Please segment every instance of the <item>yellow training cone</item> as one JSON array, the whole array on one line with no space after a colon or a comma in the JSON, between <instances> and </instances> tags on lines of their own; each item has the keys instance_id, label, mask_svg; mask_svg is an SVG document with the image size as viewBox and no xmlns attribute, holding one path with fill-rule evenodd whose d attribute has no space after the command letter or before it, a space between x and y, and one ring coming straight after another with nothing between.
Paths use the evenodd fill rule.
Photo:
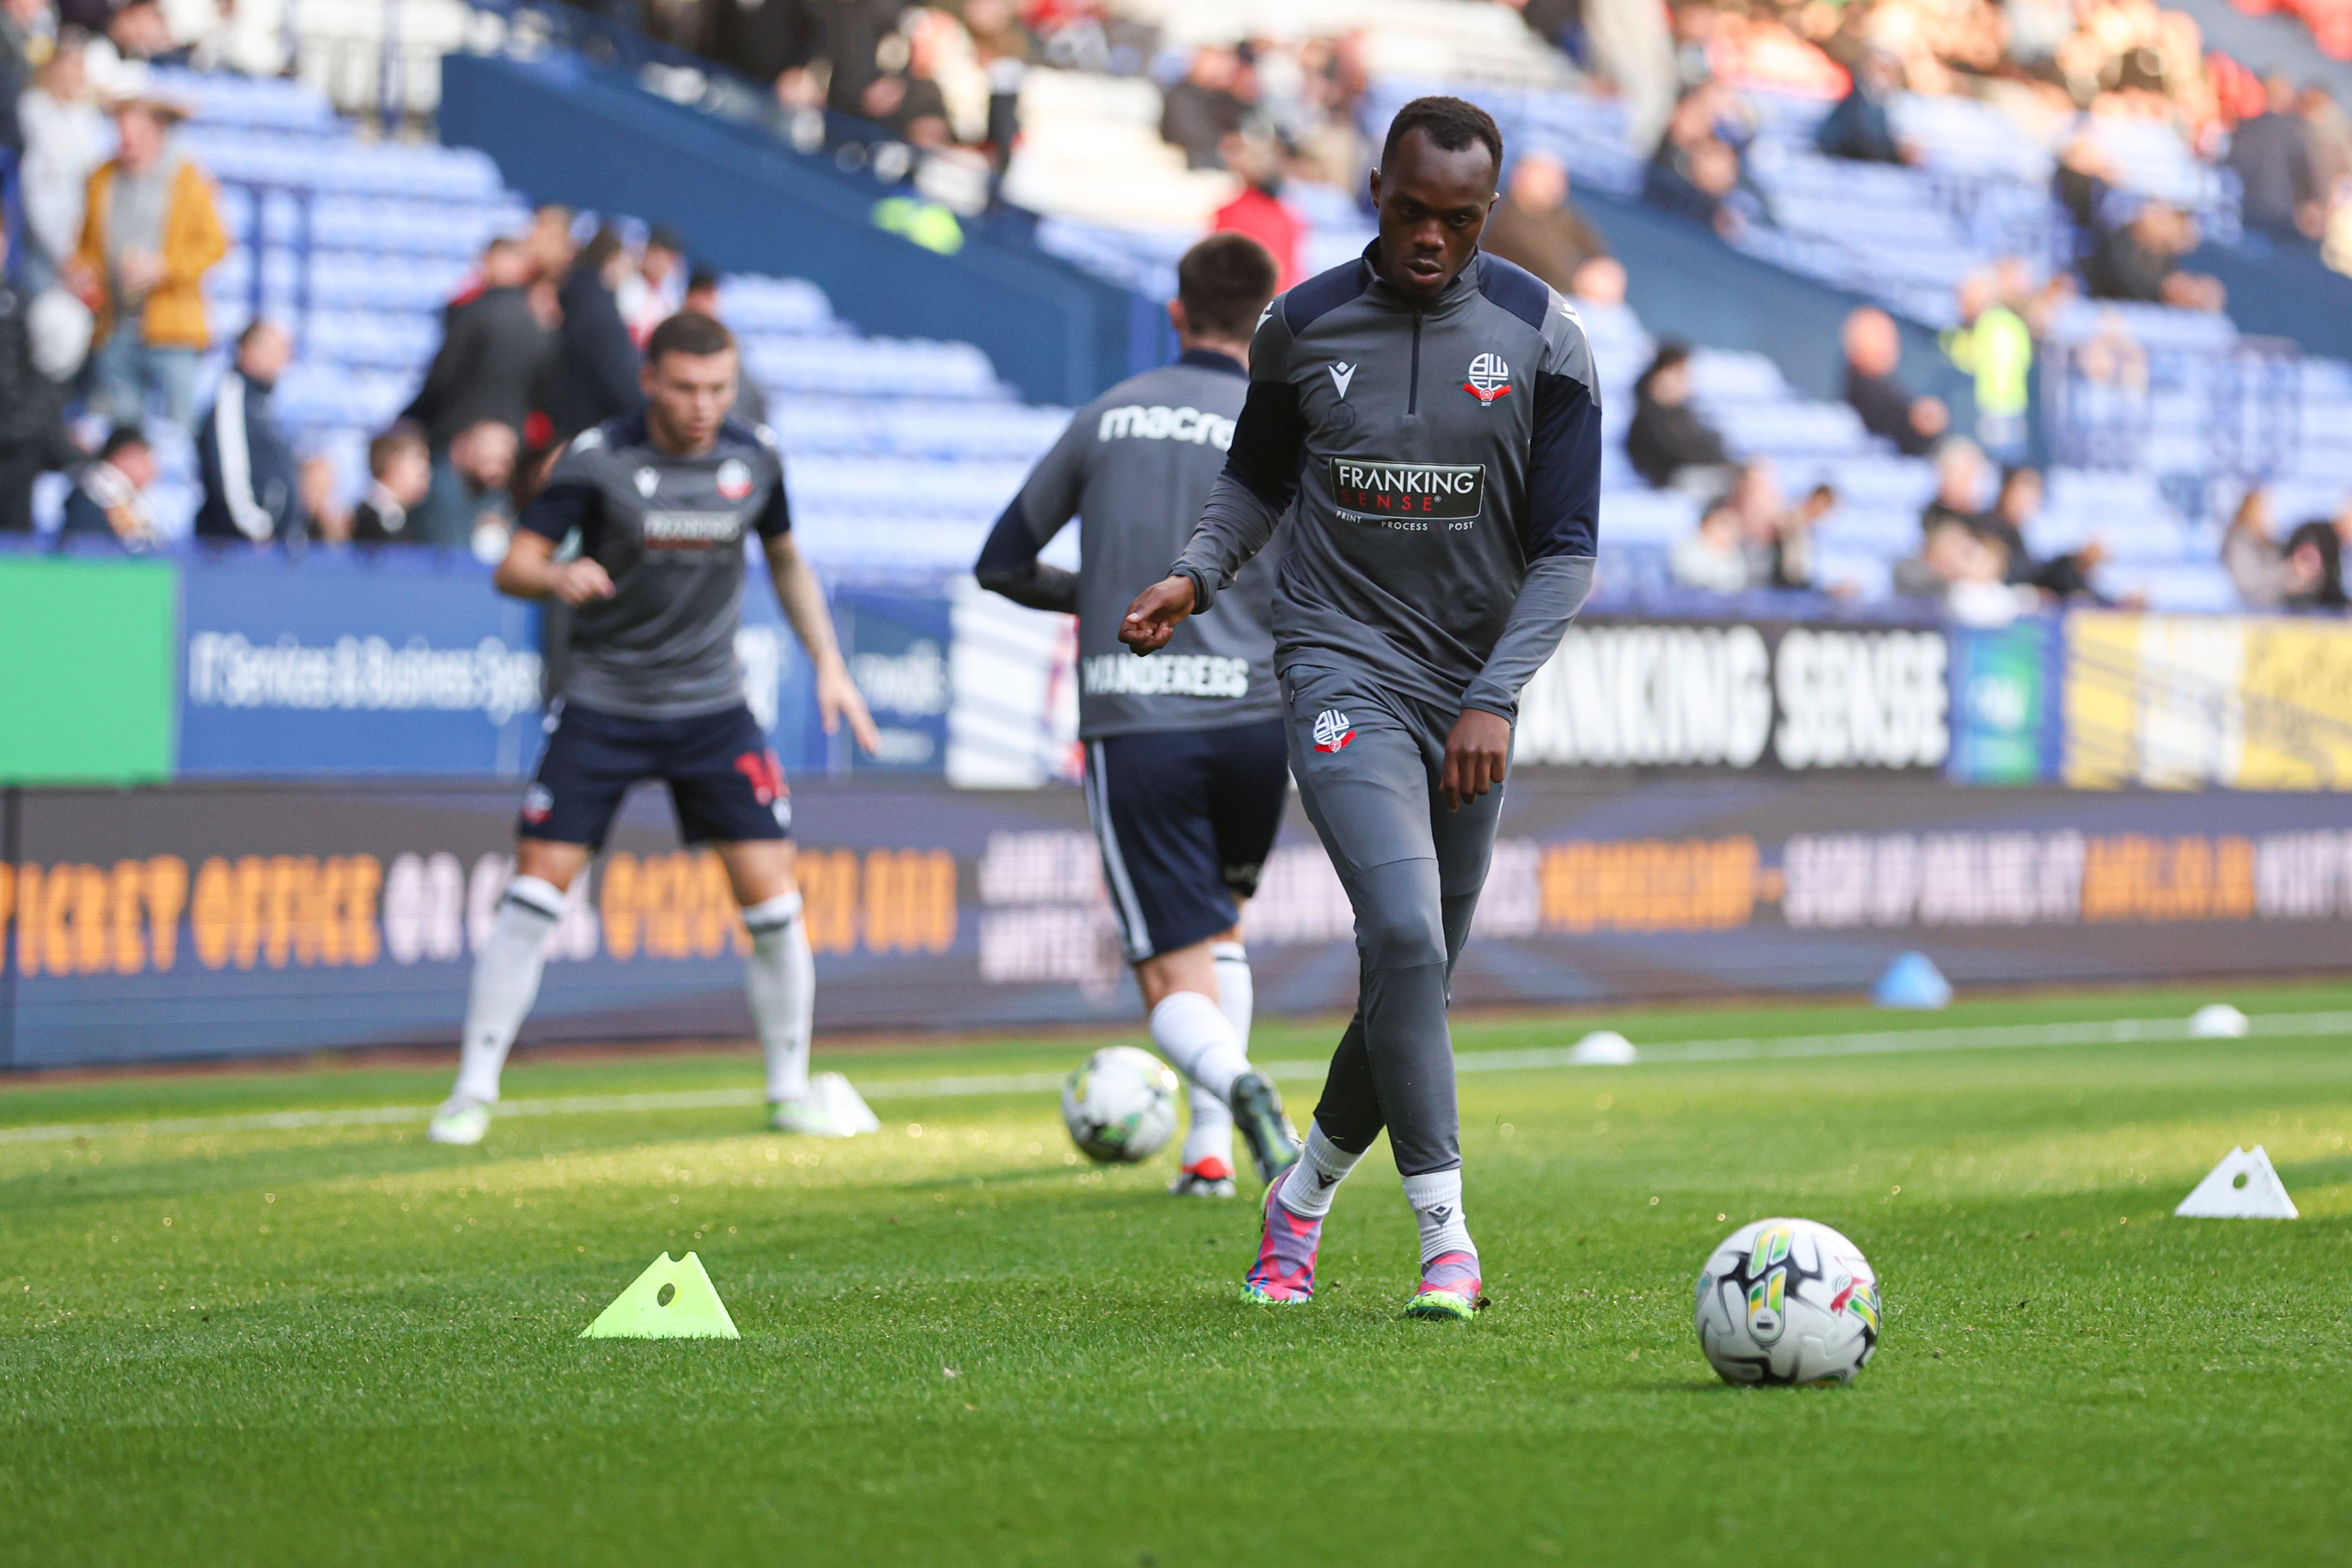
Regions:
<instances>
[{"instance_id":1,"label":"yellow training cone","mask_svg":"<svg viewBox=\"0 0 2352 1568\"><path fill-rule=\"evenodd\" d=\"M690 1251L680 1260L672 1260L666 1250L578 1337L619 1338L740 1338L739 1333L697 1254Z\"/></svg>"}]
</instances>

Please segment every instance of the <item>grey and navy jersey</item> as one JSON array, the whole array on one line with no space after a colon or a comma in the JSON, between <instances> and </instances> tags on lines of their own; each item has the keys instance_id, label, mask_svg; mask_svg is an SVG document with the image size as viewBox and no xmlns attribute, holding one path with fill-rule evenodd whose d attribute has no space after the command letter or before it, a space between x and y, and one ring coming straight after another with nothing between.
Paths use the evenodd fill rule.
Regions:
<instances>
[{"instance_id":1,"label":"grey and navy jersey","mask_svg":"<svg viewBox=\"0 0 2352 1568\"><path fill-rule=\"evenodd\" d=\"M1518 689L1551 653L1589 588L1595 549L1602 428L1592 359L1580 321L1567 301L1523 268L1482 252L1425 308L1417 308L1376 277L1370 248L1361 258L1302 283L1273 301L1254 340L1250 392L1225 471L1175 570L1195 580L1197 604L1215 606L1234 573L1288 513L1273 613L1277 665L1370 671L1391 688L1421 700L1515 716Z\"/></svg>"},{"instance_id":2,"label":"grey and navy jersey","mask_svg":"<svg viewBox=\"0 0 2352 1568\"><path fill-rule=\"evenodd\" d=\"M1120 623L1136 593L1165 574L1167 563L1186 542L1224 463L1249 387L1247 371L1229 355L1196 349L1171 365L1126 380L1078 412L997 523L975 570L983 585L1035 607L1076 612L1079 620L1080 736L1089 739L1150 731L1192 730L1273 718L1281 712L1268 620L1276 562L1268 559L1240 573L1230 594L1179 628L1168 647L1151 659L1138 659L1117 640ZM1036 564L1036 556L1076 513L1080 518L1081 570L1076 578Z\"/></svg>"},{"instance_id":3,"label":"grey and navy jersey","mask_svg":"<svg viewBox=\"0 0 2352 1568\"><path fill-rule=\"evenodd\" d=\"M729 420L709 452L692 457L673 456L653 444L643 412L611 420L573 438L519 526L559 542L577 528L582 555L603 565L615 587L614 596L572 610L562 696L587 708L639 718L681 717L720 711L744 700L734 648L745 570L746 535L773 539L790 529L781 459L770 431Z\"/></svg>"}]
</instances>

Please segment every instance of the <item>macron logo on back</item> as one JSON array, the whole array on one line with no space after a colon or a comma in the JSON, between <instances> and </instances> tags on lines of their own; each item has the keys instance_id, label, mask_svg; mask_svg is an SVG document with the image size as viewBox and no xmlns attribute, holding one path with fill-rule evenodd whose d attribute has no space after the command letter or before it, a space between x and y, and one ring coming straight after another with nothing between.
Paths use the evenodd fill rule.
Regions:
<instances>
[{"instance_id":1,"label":"macron logo on back","mask_svg":"<svg viewBox=\"0 0 2352 1568\"><path fill-rule=\"evenodd\" d=\"M1358 369L1356 364L1335 363L1328 368L1339 396L1343 400L1347 397L1352 379Z\"/></svg>"},{"instance_id":2,"label":"macron logo on back","mask_svg":"<svg viewBox=\"0 0 2352 1568\"><path fill-rule=\"evenodd\" d=\"M1189 406L1172 408L1163 405L1131 404L1105 411L1100 417L1097 439L1104 443L1122 439L1175 441L1212 446L1220 451L1230 450L1236 421Z\"/></svg>"}]
</instances>

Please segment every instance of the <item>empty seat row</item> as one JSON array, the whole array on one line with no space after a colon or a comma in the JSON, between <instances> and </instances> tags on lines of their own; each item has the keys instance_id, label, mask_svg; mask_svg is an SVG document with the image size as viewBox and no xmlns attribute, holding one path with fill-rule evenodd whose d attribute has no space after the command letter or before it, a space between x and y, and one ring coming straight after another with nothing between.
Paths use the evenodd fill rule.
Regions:
<instances>
[{"instance_id":1,"label":"empty seat row","mask_svg":"<svg viewBox=\"0 0 2352 1568\"><path fill-rule=\"evenodd\" d=\"M394 196L480 202L505 198L495 164L480 151L436 146L363 143L352 139L226 129L197 124L184 132L188 152L210 172L222 180L262 185Z\"/></svg>"},{"instance_id":2,"label":"empty seat row","mask_svg":"<svg viewBox=\"0 0 2352 1568\"><path fill-rule=\"evenodd\" d=\"M739 332L748 335L770 333L805 334L839 329L828 299L817 286L800 279L737 275L723 279L720 291L720 313Z\"/></svg>"},{"instance_id":3,"label":"empty seat row","mask_svg":"<svg viewBox=\"0 0 2352 1568\"><path fill-rule=\"evenodd\" d=\"M840 395L897 393L921 397L999 397L1003 392L985 354L971 344L915 340L827 338L796 339L769 335L748 342L744 358L761 385L799 392Z\"/></svg>"},{"instance_id":4,"label":"empty seat row","mask_svg":"<svg viewBox=\"0 0 2352 1568\"><path fill-rule=\"evenodd\" d=\"M225 181L220 184L219 209L225 229L241 246L310 246L473 257L495 236L519 233L528 222L528 210L511 202L426 202L257 187Z\"/></svg>"},{"instance_id":5,"label":"empty seat row","mask_svg":"<svg viewBox=\"0 0 2352 1568\"><path fill-rule=\"evenodd\" d=\"M1050 407L1034 408L1009 402L827 398L785 395L771 405L770 418L791 451L818 454L872 455L1032 461L1057 438L1067 420L1067 411Z\"/></svg>"},{"instance_id":6,"label":"empty seat row","mask_svg":"<svg viewBox=\"0 0 2352 1568\"><path fill-rule=\"evenodd\" d=\"M1778 403L1728 402L1706 405L1706 411L1736 453L1760 455L1858 452L1868 450L1872 441L1852 407L1840 403L1790 402Z\"/></svg>"},{"instance_id":7,"label":"empty seat row","mask_svg":"<svg viewBox=\"0 0 2352 1568\"><path fill-rule=\"evenodd\" d=\"M786 446L788 492L796 511L837 515L899 514L908 516L992 519L1020 487L1029 469L1024 463L857 458L797 455Z\"/></svg>"},{"instance_id":8,"label":"empty seat row","mask_svg":"<svg viewBox=\"0 0 2352 1568\"><path fill-rule=\"evenodd\" d=\"M342 131L326 95L306 85L282 79L249 77L231 73L209 74L157 67L150 78L156 91L194 107L203 125L307 131L340 134Z\"/></svg>"}]
</instances>

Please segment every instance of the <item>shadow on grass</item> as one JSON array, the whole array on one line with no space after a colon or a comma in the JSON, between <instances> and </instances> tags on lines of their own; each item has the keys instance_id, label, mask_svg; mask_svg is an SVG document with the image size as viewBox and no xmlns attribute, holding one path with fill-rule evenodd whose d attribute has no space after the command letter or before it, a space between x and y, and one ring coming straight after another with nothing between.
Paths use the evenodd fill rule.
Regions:
<instances>
[{"instance_id":1,"label":"shadow on grass","mask_svg":"<svg viewBox=\"0 0 2352 1568\"><path fill-rule=\"evenodd\" d=\"M2352 1156L2339 1156L2325 1159L2292 1163L2277 1166L2282 1180L2291 1191L2297 1187L2329 1186L2352 1183Z\"/></svg>"},{"instance_id":2,"label":"shadow on grass","mask_svg":"<svg viewBox=\"0 0 2352 1568\"><path fill-rule=\"evenodd\" d=\"M1695 1375L1687 1378L1622 1383L1611 1385L1617 1392L1628 1394L1685 1395L1693 1396L1734 1395L1751 1392L1755 1390L1727 1384L1718 1378Z\"/></svg>"}]
</instances>

